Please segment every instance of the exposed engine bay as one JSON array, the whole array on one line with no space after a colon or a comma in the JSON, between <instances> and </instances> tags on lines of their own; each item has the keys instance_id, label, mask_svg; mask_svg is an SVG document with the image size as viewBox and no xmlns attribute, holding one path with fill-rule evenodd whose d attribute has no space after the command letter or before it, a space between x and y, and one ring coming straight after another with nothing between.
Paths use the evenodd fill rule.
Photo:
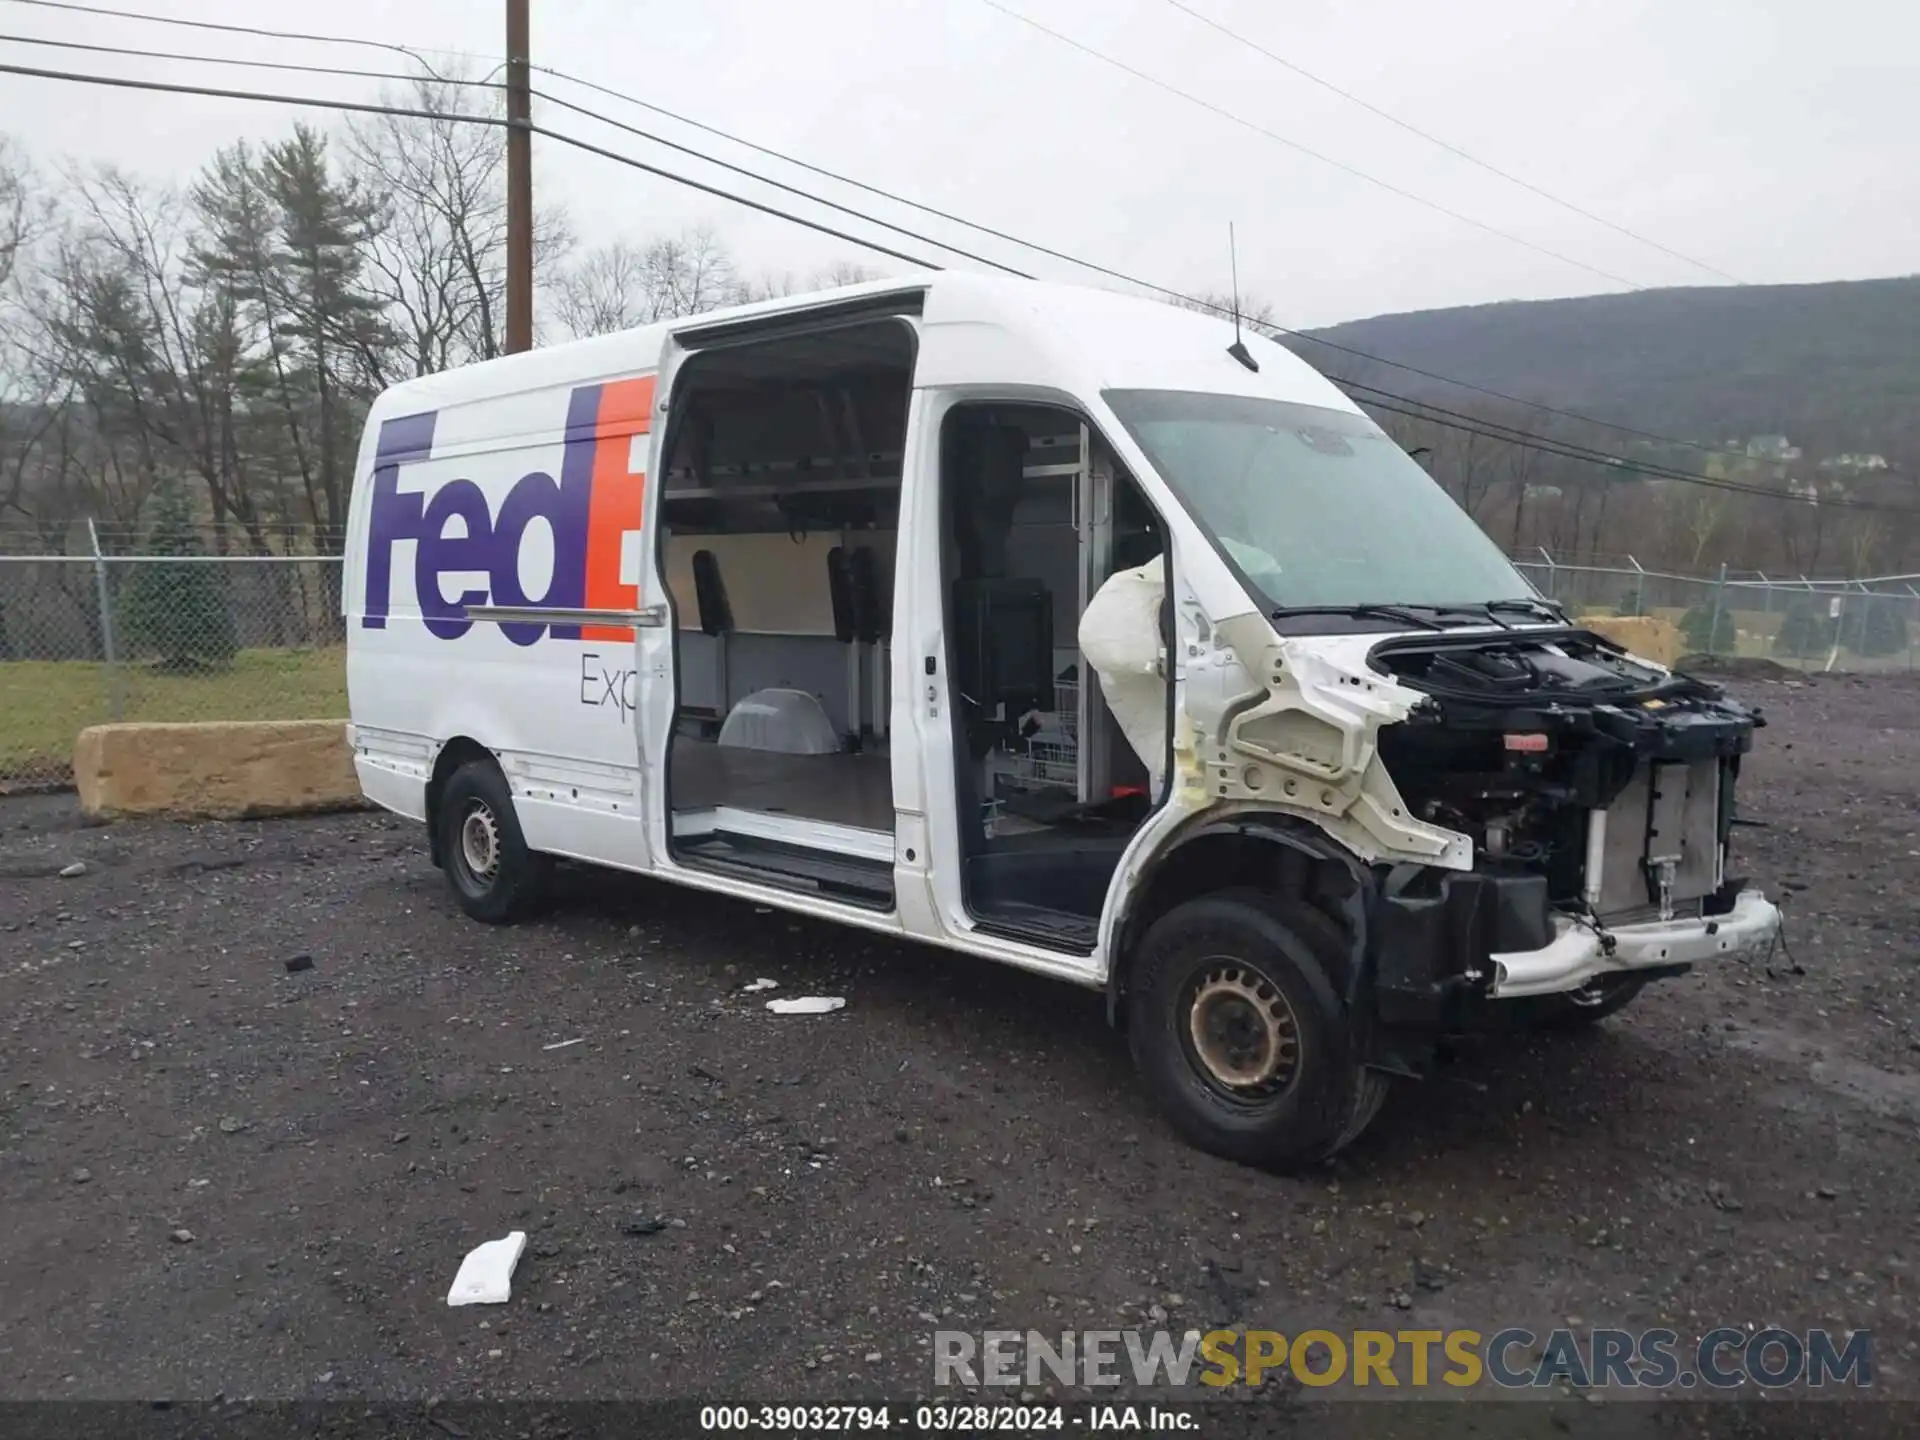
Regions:
<instances>
[{"instance_id":1,"label":"exposed engine bay","mask_svg":"<svg viewBox=\"0 0 1920 1440\"><path fill-rule=\"evenodd\" d=\"M1499 635L1450 633L1395 637L1373 647L1369 663L1425 696L1404 721L1379 730L1379 756L1414 815L1472 837L1477 871L1544 878L1549 906L1611 924L1713 913L1717 898L1733 890L1724 873L1738 767L1762 718L1708 683L1643 664L1597 634L1572 628L1530 628Z\"/></svg>"}]
</instances>

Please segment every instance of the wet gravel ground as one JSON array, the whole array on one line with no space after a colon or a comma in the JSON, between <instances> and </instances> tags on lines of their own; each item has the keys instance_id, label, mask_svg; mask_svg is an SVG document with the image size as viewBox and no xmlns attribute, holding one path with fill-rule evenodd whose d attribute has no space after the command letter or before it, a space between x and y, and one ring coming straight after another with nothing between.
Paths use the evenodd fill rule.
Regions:
<instances>
[{"instance_id":1,"label":"wet gravel ground","mask_svg":"<svg viewBox=\"0 0 1920 1440\"><path fill-rule=\"evenodd\" d=\"M1185 1149L1143 1099L1097 996L980 963L619 876L574 874L550 916L515 930L491 930L458 917L414 827L374 814L243 824L82 826L67 797L0 801L0 1392L9 1397L672 1396L738 1394L818 1399L927 1393L932 1329L1254 1326L1283 1330L1596 1325L1871 1327L1881 1395L1920 1396L1915 1320L1920 1192L1920 886L1920 685L1900 678L1735 686L1770 715L1744 785L1743 863L1790 907L1791 954L1667 981L1593 1034L1484 1041L1461 1049L1433 1081L1397 1090L1363 1141L1313 1176L1275 1179ZM444 1296L464 1252L515 1227L530 1235L509 1306L450 1310ZM766 975L788 994L844 995L844 1012L775 1018L739 987Z\"/></svg>"}]
</instances>

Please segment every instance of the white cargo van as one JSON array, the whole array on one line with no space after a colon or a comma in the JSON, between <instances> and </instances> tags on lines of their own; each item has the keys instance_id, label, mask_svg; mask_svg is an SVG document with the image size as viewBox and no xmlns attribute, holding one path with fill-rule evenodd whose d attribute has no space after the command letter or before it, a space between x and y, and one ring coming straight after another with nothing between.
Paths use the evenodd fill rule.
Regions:
<instances>
[{"instance_id":1,"label":"white cargo van","mask_svg":"<svg viewBox=\"0 0 1920 1440\"><path fill-rule=\"evenodd\" d=\"M527 910L556 856L595 863L960 950L1104 991L1148 1084L1192 1141L1239 1160L1284 1167L1329 1154L1362 1130L1392 1074L1419 1075L1437 1035L1498 1016L1579 1022L1613 1012L1655 978L1773 939L1778 911L1727 869L1734 780L1757 718L1710 687L1644 662L1565 622L1419 467L1320 375L1280 346L1208 317L1103 292L942 272L658 325L404 382L376 402L360 456L344 582L354 758L368 798L427 825L432 855L470 916L497 923Z\"/></svg>"}]
</instances>

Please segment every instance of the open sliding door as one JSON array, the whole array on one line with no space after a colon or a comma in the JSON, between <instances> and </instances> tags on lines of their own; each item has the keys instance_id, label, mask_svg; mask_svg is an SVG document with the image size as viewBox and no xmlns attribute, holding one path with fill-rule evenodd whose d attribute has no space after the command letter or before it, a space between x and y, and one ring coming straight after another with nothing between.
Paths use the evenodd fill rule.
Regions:
<instances>
[{"instance_id":1,"label":"open sliding door","mask_svg":"<svg viewBox=\"0 0 1920 1440\"><path fill-rule=\"evenodd\" d=\"M670 617L656 663L668 665L673 681L656 687L668 700L650 702L645 741L650 772L663 777L662 838L675 865L728 873L869 908L893 907L896 846L891 710L892 598L899 569L905 441L915 351L917 292L756 322L690 328L675 338L661 376L672 403L654 460L651 562L657 569Z\"/></svg>"}]
</instances>

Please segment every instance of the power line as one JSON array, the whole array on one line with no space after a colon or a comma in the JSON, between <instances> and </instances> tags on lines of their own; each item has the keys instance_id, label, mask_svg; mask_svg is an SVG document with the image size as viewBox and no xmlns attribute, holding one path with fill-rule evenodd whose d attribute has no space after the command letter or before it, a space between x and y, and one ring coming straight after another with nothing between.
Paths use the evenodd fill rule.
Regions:
<instances>
[{"instance_id":1,"label":"power line","mask_svg":"<svg viewBox=\"0 0 1920 1440\"><path fill-rule=\"evenodd\" d=\"M135 48L0 33L0 42L47 47L153 60L177 61L404 82L411 82L421 78L415 75L288 62L281 62ZM454 86L498 90L505 88L496 82L437 78L435 83ZM38 3L38 0L23 0L23 3Z\"/></svg>"},{"instance_id":2,"label":"power line","mask_svg":"<svg viewBox=\"0 0 1920 1440\"><path fill-rule=\"evenodd\" d=\"M1308 333L1269 326L1282 334L1356 358L1376 363L1477 394L1576 422L1601 428L1655 443L1707 453L1740 457L1743 453L1726 447L1666 435L1603 419L1455 377L1405 362L1392 359Z\"/></svg>"},{"instance_id":3,"label":"power line","mask_svg":"<svg viewBox=\"0 0 1920 1440\"><path fill-rule=\"evenodd\" d=\"M530 68L553 77L614 98L794 167L987 236L1172 299L1192 300L1181 292L1013 234L818 165L667 108L562 70L536 64ZM546 98L557 104L566 104L549 94Z\"/></svg>"},{"instance_id":4,"label":"power line","mask_svg":"<svg viewBox=\"0 0 1920 1440\"><path fill-rule=\"evenodd\" d=\"M1688 483L1762 499L1909 516L1920 515L1920 509L1833 496L1805 495L1765 489L1684 472L1670 472L1638 462L1558 447L1552 443L1526 439L1459 420L1450 420L1376 399L1360 398L1355 401L1366 409L1383 411L1556 457L1632 472L1654 479Z\"/></svg>"},{"instance_id":5,"label":"power line","mask_svg":"<svg viewBox=\"0 0 1920 1440\"><path fill-rule=\"evenodd\" d=\"M1669 468L1596 451L1522 431L1516 431L1457 412L1442 410L1431 413L1416 399L1403 406L1390 401L1406 397L1371 398L1355 397L1356 403L1369 410L1379 410L1561 458L1644 475L1654 479L1669 480L1763 499L1901 515L1920 515L1920 508L1830 496L1804 495ZM1365 392L1371 387L1355 386ZM1373 396L1390 394L1374 391Z\"/></svg>"},{"instance_id":6,"label":"power line","mask_svg":"<svg viewBox=\"0 0 1920 1440\"><path fill-rule=\"evenodd\" d=\"M341 45L352 45L387 50L404 55L422 65L435 79L443 79L421 57L421 53L432 53L464 59L483 60L491 58L462 51L428 47L424 52L392 42L277 30L268 28L156 15L136 11L77 3L72 0L9 0L13 3L46 9L256 37Z\"/></svg>"},{"instance_id":7,"label":"power line","mask_svg":"<svg viewBox=\"0 0 1920 1440\"><path fill-rule=\"evenodd\" d=\"M1169 299L1195 304L1185 293L975 221L823 167L553 66L531 65L531 69L633 105L750 150L942 220ZM1740 455L1724 447L1666 435L1541 402L1269 322L1260 322L1258 328L1470 392L1575 422L1656 443L1711 454ZM353 37L314 34L147 15L133 11L54 0L10 0L18 4L297 41L371 48L400 53L424 66L417 47ZM461 51L434 51L474 59L491 59ZM486 82L452 81L444 82L471 85Z\"/></svg>"},{"instance_id":8,"label":"power line","mask_svg":"<svg viewBox=\"0 0 1920 1440\"><path fill-rule=\"evenodd\" d=\"M1020 278L1036 278L1029 272L910 229L635 126L536 88L531 94L551 104L782 191ZM408 81L417 77L369 70L187 54L0 34L0 42L13 42L151 59L184 61L346 76L377 80ZM497 91L505 88L495 82L454 79L438 83Z\"/></svg>"},{"instance_id":9,"label":"power line","mask_svg":"<svg viewBox=\"0 0 1920 1440\"><path fill-rule=\"evenodd\" d=\"M1628 468L1660 478L1683 479L1710 486L1763 496L1777 496L1780 492L1753 483L1706 475L1654 462L1620 456L1579 442L1529 431L1497 420L1445 408L1430 402L1388 391L1340 376L1328 375L1329 379L1347 390L1416 406L1436 417L1444 417L1504 432L1515 439L1515 443L1535 442L1552 446L1576 458L1583 458L1615 468Z\"/></svg>"},{"instance_id":10,"label":"power line","mask_svg":"<svg viewBox=\"0 0 1920 1440\"><path fill-rule=\"evenodd\" d=\"M648 101L553 67L534 65L538 71L629 104L819 176L1091 272L1186 304L1203 306L1224 316L1231 313L1225 307L1210 306L1187 293L966 218L821 166ZM1529 399L1365 351L1272 322L1245 321L1254 328L1326 348L1526 408L1655 443L1742 458L1740 452L1649 431ZM1606 462L1642 466L1640 461L1609 455ZM549 93L537 91L554 104L567 104ZM630 132L648 138L658 138L637 129ZM1397 397L1410 403L1427 404L1406 396ZM1778 492L1756 490L1758 494L1773 495ZM1693 472L1675 472L1674 479Z\"/></svg>"},{"instance_id":11,"label":"power line","mask_svg":"<svg viewBox=\"0 0 1920 1440\"><path fill-rule=\"evenodd\" d=\"M805 171L973 231L1173 300L1194 304L1196 297L1120 270L981 223L816 164L659 105L552 66L533 65L533 69L634 106ZM1740 455L1738 451L1654 432L1527 398L1380 355L1269 321L1245 322L1276 336L1288 337L1494 399L1646 441L1713 454Z\"/></svg>"},{"instance_id":12,"label":"power line","mask_svg":"<svg viewBox=\"0 0 1920 1440\"><path fill-rule=\"evenodd\" d=\"M1023 278L1036 277L1003 262L910 229L725 160L544 91L534 90L532 94L554 105L756 181L997 270ZM345 76L385 81L409 81L418 77L361 69L144 50L135 48L0 34L0 41L116 55ZM494 82L444 78L438 83L499 91L505 87ZM250 33L273 34L309 41L327 38L286 32L265 32L242 26ZM341 39L337 43L371 45L409 52L404 47ZM56 0L17 0L21 3L54 5ZM58 5L54 7L93 11L95 7Z\"/></svg>"},{"instance_id":13,"label":"power line","mask_svg":"<svg viewBox=\"0 0 1920 1440\"><path fill-rule=\"evenodd\" d=\"M1311 148L1261 124L1136 67L1003 4L998 0L979 0L982 4L1071 48L1250 131L1386 191L1519 246L1593 274L1633 291L1645 288L1632 281L1479 220Z\"/></svg>"},{"instance_id":14,"label":"power line","mask_svg":"<svg viewBox=\"0 0 1920 1440\"><path fill-rule=\"evenodd\" d=\"M1455 416L1459 422L1450 428L1480 427L1474 431L1488 438L1568 458L1620 468L1628 468L1665 478L1747 493L1764 498L1794 500L1795 496L1668 467L1656 466L1494 422L1449 411L1417 399L1331 376L1340 384L1408 405L1420 406L1434 414L1398 409L1386 402L1371 402L1391 411L1445 425L1438 415ZM0 72L134 89L306 106L317 108L485 125L494 128L507 128L508 122L498 117L456 114L410 107L315 98L128 79L0 64ZM678 174L545 127L531 125L531 132L769 215L783 219L922 268L937 270L942 268L932 262ZM794 187L720 161L699 151L664 140L594 112L544 94L542 98L623 129L785 189L819 203L838 208L858 218L890 228L1028 279L1024 272L911 232ZM1206 309L1226 314L1221 308L1178 292L1082 261L1063 252L1044 251L1076 264L1082 265ZM1833 501L1829 503L1860 508L1893 510L1899 513L1917 513L1901 507L1890 507L1861 502ZM1295 336L1300 334L1277 326L1256 326ZM1025 245L1029 243L1007 236L1013 242Z\"/></svg>"},{"instance_id":15,"label":"power line","mask_svg":"<svg viewBox=\"0 0 1920 1440\"><path fill-rule=\"evenodd\" d=\"M1740 278L1595 213L1503 169L1442 138L1407 121L1299 65L1180 0L1164 0L1170 6L1246 48L1331 93L1481 169L1577 215L1675 259L1736 284L1746 284Z\"/></svg>"},{"instance_id":16,"label":"power line","mask_svg":"<svg viewBox=\"0 0 1920 1440\"><path fill-rule=\"evenodd\" d=\"M703 161L929 245L934 246L1019 278L1034 279L1033 275L991 258L901 226L788 183L718 158L710 154L631 125L595 110L561 98L539 89L530 92L544 101L666 148L695 157Z\"/></svg>"},{"instance_id":17,"label":"power line","mask_svg":"<svg viewBox=\"0 0 1920 1440\"><path fill-rule=\"evenodd\" d=\"M1820 498L1764 489L1681 472L1669 473L1654 467L1531 439L1519 439L1513 434L1460 420L1446 419L1419 409L1399 406L1380 399L1360 397L1355 402L1364 408L1394 414L1560 458L1622 470L1659 480L1673 480L1755 497L1804 504L1820 503L1835 507L1911 515L1920 514L1918 509L1833 497Z\"/></svg>"},{"instance_id":18,"label":"power line","mask_svg":"<svg viewBox=\"0 0 1920 1440\"><path fill-rule=\"evenodd\" d=\"M0 63L0 73L84 84L388 116L478 125L505 130L510 122L500 117L430 110L424 108L113 77ZM665 169L537 124L528 124L528 132L684 186L896 259L918 268L937 270L942 268L931 261Z\"/></svg>"}]
</instances>

